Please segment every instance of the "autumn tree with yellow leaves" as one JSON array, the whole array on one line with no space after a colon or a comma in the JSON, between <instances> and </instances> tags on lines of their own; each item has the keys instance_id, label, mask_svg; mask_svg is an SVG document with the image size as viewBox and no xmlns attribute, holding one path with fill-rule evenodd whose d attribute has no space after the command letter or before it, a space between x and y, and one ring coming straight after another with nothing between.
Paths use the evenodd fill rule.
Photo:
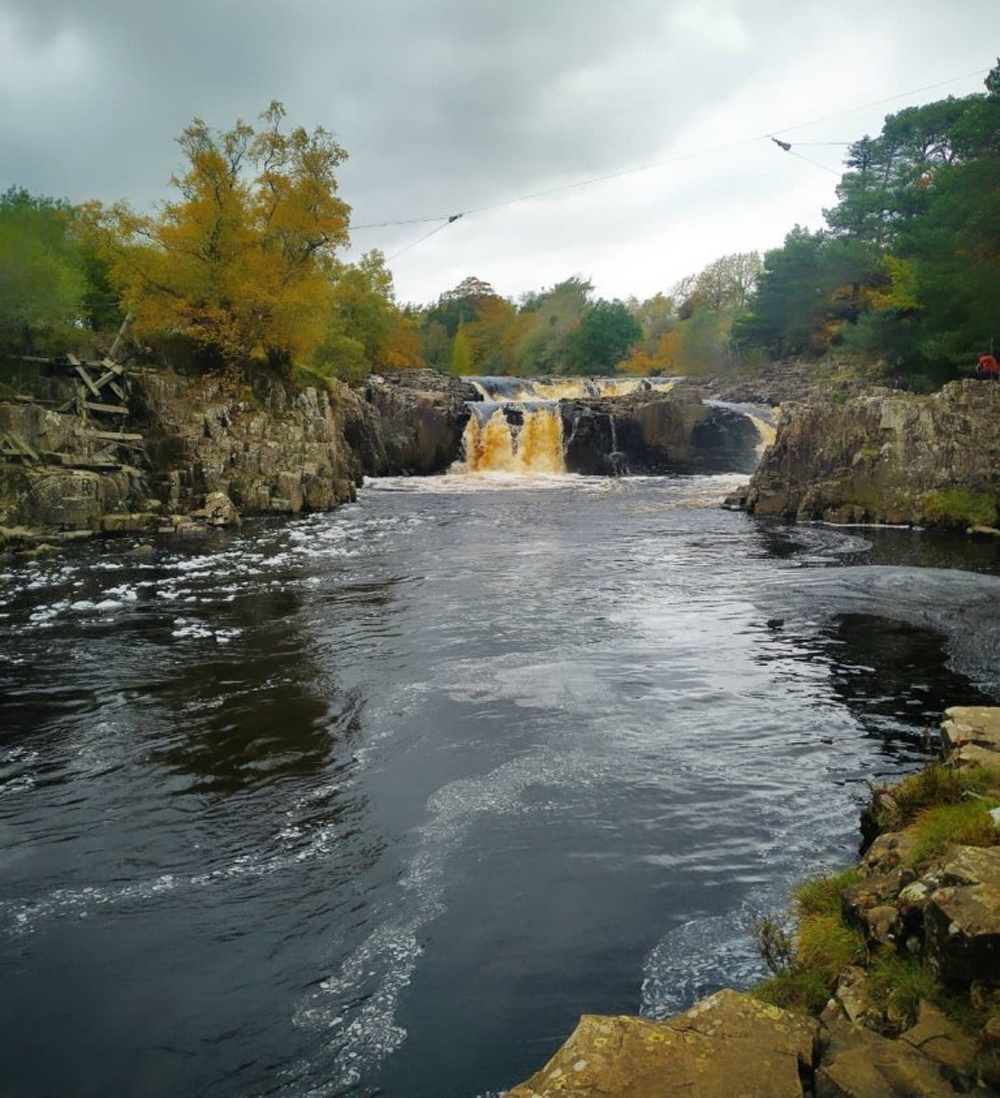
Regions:
<instances>
[{"instance_id":1,"label":"autumn tree with yellow leaves","mask_svg":"<svg viewBox=\"0 0 1000 1098\"><path fill-rule=\"evenodd\" d=\"M239 120L231 130L218 133L197 117L177 139L187 161L186 171L170 181L180 194L154 215L139 214L125 203L88 210L93 231L110 266L111 279L140 334L169 333L187 337L210 359L225 364L243 364L264 360L277 367L308 358L327 334L337 249L348 244L349 207L337 196L336 170L348 155L325 129L296 127L285 133L283 105L273 101L256 128Z\"/></svg>"}]
</instances>

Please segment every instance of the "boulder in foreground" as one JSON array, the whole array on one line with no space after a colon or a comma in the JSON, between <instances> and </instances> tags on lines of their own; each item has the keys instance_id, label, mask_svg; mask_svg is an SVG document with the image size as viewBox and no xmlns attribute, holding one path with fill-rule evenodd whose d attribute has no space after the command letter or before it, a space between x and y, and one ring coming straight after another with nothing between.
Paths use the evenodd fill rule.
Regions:
<instances>
[{"instance_id":1,"label":"boulder in foreground","mask_svg":"<svg viewBox=\"0 0 1000 1098\"><path fill-rule=\"evenodd\" d=\"M541 1071L507 1093L509 1098L553 1098L571 1095L575 1098L730 1098L803 1098L802 1074L811 1074L818 1052L819 1026L816 1020L799 1016L730 990L722 990L663 1023L637 1017L583 1016L573 1034Z\"/></svg>"}]
</instances>

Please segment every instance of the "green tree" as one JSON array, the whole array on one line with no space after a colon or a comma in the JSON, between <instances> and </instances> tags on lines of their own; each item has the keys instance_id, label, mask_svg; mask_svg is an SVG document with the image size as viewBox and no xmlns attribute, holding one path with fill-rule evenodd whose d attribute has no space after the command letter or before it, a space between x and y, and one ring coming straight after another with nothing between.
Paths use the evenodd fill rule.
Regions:
<instances>
[{"instance_id":1,"label":"green tree","mask_svg":"<svg viewBox=\"0 0 1000 1098\"><path fill-rule=\"evenodd\" d=\"M749 314L736 325L734 334L738 340L762 345L776 357L806 353L813 347L814 334L822 329L825 312L825 303L820 284L820 253L824 239L823 233L813 233L797 225L786 237L783 247L766 252L756 292L752 299Z\"/></svg>"},{"instance_id":2,"label":"green tree","mask_svg":"<svg viewBox=\"0 0 1000 1098\"><path fill-rule=\"evenodd\" d=\"M451 373L463 376L473 373L472 359L468 341L464 326L460 324L457 330L452 344L451 357Z\"/></svg>"},{"instance_id":3,"label":"green tree","mask_svg":"<svg viewBox=\"0 0 1000 1098\"><path fill-rule=\"evenodd\" d=\"M619 300L608 301L600 299L588 307L582 318L576 340L577 362L579 372L593 375L613 372L618 363L626 359L630 348L642 338L642 330L625 303Z\"/></svg>"},{"instance_id":4,"label":"green tree","mask_svg":"<svg viewBox=\"0 0 1000 1098\"><path fill-rule=\"evenodd\" d=\"M522 297L519 313L521 319L513 351L515 373L522 376L554 374L572 374L578 372L578 357L576 339L593 290L592 284L587 280L574 276L547 289Z\"/></svg>"},{"instance_id":5,"label":"green tree","mask_svg":"<svg viewBox=\"0 0 1000 1098\"><path fill-rule=\"evenodd\" d=\"M66 345L85 323L85 302L88 286L79 245L72 235L74 212L67 202L31 195L25 190L13 187L0 196L0 343L8 349L23 352L59 350Z\"/></svg>"}]
</instances>

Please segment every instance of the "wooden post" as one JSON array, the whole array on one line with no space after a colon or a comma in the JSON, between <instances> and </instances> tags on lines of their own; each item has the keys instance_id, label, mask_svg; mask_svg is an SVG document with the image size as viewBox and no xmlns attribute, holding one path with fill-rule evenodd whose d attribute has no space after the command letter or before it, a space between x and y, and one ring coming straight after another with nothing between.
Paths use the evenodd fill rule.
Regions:
<instances>
[{"instance_id":1,"label":"wooden post","mask_svg":"<svg viewBox=\"0 0 1000 1098\"><path fill-rule=\"evenodd\" d=\"M133 314L128 312L123 321L118 332L115 337L109 352L109 358L114 359L125 334L133 319Z\"/></svg>"}]
</instances>

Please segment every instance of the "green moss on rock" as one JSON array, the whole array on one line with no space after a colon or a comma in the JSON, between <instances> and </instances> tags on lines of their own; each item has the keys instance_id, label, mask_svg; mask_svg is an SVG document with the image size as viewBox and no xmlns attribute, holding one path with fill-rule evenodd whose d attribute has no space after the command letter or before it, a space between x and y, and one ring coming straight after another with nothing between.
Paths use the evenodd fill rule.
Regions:
<instances>
[{"instance_id":1,"label":"green moss on rock","mask_svg":"<svg viewBox=\"0 0 1000 1098\"><path fill-rule=\"evenodd\" d=\"M994 497L986 493L972 490L964 487L955 487L928 493L922 498L923 518L927 524L958 528L973 526L995 526L997 519L997 506Z\"/></svg>"}]
</instances>

